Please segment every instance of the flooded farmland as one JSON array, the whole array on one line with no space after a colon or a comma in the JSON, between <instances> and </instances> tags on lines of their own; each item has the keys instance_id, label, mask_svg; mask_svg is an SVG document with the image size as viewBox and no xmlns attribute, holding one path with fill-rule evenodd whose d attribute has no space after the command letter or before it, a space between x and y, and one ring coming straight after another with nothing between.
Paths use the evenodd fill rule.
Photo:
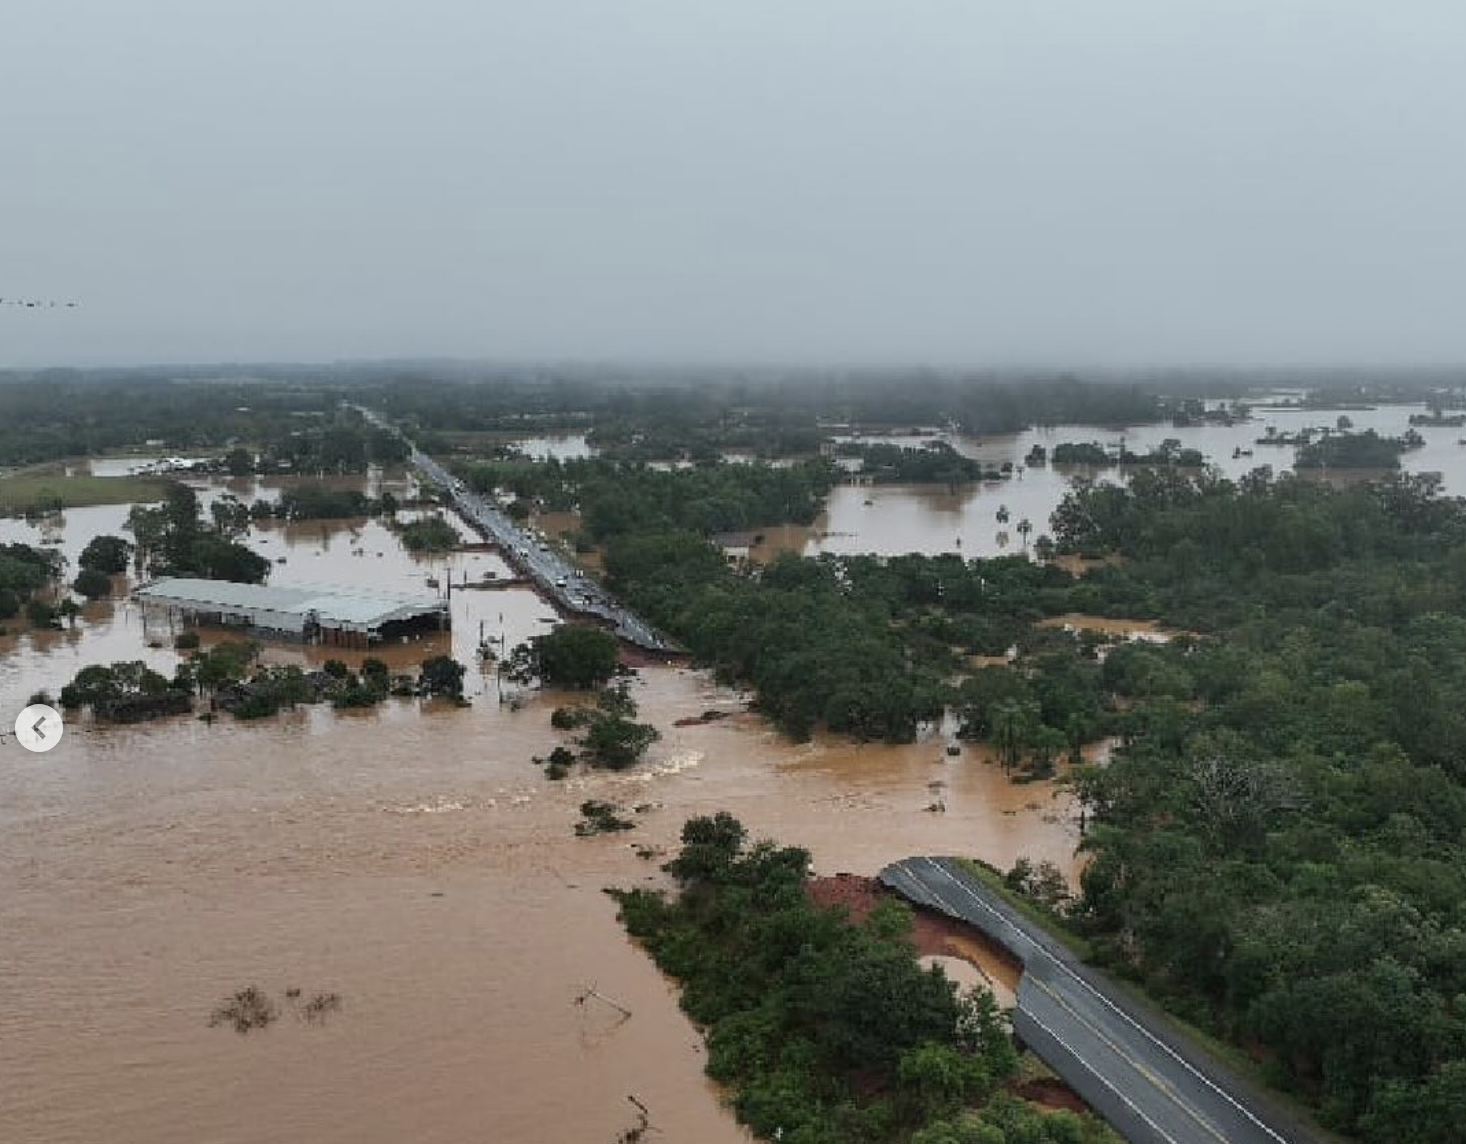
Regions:
<instances>
[{"instance_id":1,"label":"flooded farmland","mask_svg":"<svg viewBox=\"0 0 1466 1144\"><path fill-rule=\"evenodd\" d=\"M64 742L44 756L0 746L0 1141L254 1144L301 1137L325 1142L611 1140L635 1122L627 1093L646 1103L665 1140L745 1140L703 1074L699 1036L678 1011L674 990L623 936L601 887L661 878L631 847L670 852L686 817L727 808L760 834L810 847L818 873L873 873L890 860L920 852L971 853L1006 868L1019 856L1051 860L1073 876L1077 827L1070 799L1055 783L1010 784L977 747L948 758L941 730L912 745L791 744L743 709L743 697L688 669L645 668L632 691L663 737L636 771L549 782L531 762L561 742L548 721L556 696L528 694L512 706L494 672L475 666L480 637L510 646L546 628L555 614L487 549L416 558L377 520L257 524L247 542L272 561L271 582L451 592L452 629L377 652L402 669L447 650L469 666L468 709L399 699L362 713L309 708L252 724L181 717L130 728L73 723ZM1015 524L1026 516L1038 534L1071 478L1049 466L1001 483L957 489L841 486L812 529L767 530L766 541L809 552L1022 551ZM14 712L39 688L54 692L86 664L140 658L166 674L179 662L166 623L123 597L87 605L76 630L0 635L0 707ZM1291 459L1291 450L1251 445L1273 423L1282 431L1334 421L1334 412L1282 410L1233 427L1127 429L1126 445L1140 451L1173 436L1234 472ZM47 544L74 560L91 536L122 532L125 506L96 506L42 522L0 521L0 540ZM283 1019L246 1037L207 1024L216 1004L250 984L281 1000ZM1118 439L1118 431L1069 427L953 444L990 462L1020 464L1034 443ZM1466 453L1456 429L1423 428L1427 446L1404 457L1406 471L1441 471L1448 491L1466 490ZM636 807L632 834L579 840L571 834L579 803L590 797ZM199 483L202 498L272 499L295 478ZM339 993L342 1008L321 1022L300 1020L283 1000L290 989ZM268 660L308 664L365 654L270 643ZM1411 407L1349 413L1358 426L1403 432ZM381 474L345 486L410 494L406 478ZM590 985L633 1012L575 1001ZM1009 510L1008 540L998 543L997 507ZM730 718L677 727L711 709ZM1112 741L1086 752L1103 764Z\"/></svg>"},{"instance_id":2,"label":"flooded farmland","mask_svg":"<svg viewBox=\"0 0 1466 1144\"><path fill-rule=\"evenodd\" d=\"M1349 417L1358 431L1372 428L1384 436L1401 436L1409 427L1409 416L1426 411L1424 405L1391 405L1365 410L1257 407L1251 420L1230 425L1212 424L1178 428L1166 424L1123 427L1066 425L982 438L940 433L862 438L916 447L926 440L944 440L958 451L996 468L1011 463L1015 473L1009 480L959 485L841 485L832 491L823 514L808 528L766 528L764 554L781 547L810 555L825 552L844 555L959 552L971 558L1023 553L1026 544L1017 526L1026 519L1034 526L1028 544L1047 531L1049 518L1077 477L1120 480L1121 469L1077 466L1026 466L1025 459L1036 444L1049 450L1063 442L1094 442L1145 453L1168 439L1178 440L1182 448L1198 450L1225 474L1235 478L1266 464L1280 472L1292 468L1294 448L1256 443L1270 427L1285 435L1309 427L1334 427L1340 415ZM1442 426L1419 427L1425 447L1405 453L1400 462L1406 473L1440 473L1446 493L1466 495L1466 430ZM1006 509L1006 524L998 517Z\"/></svg>"},{"instance_id":3,"label":"flooded farmland","mask_svg":"<svg viewBox=\"0 0 1466 1144\"><path fill-rule=\"evenodd\" d=\"M633 687L643 713L665 736L636 771L549 782L531 761L561 741L548 723L555 696L529 696L518 710L499 703L494 675L469 670L469 709L396 699L364 713L308 708L253 724L180 717L128 728L72 724L62 744L44 756L0 747L0 1047L0 1139L54 1142L332 1141L611 1140L635 1122L626 1094L642 1099L666 1140L745 1140L702 1072L703 1052L669 985L621 933L602 887L661 877L630 845L671 850L685 817L728 808L758 833L810 847L819 872L868 872L915 851L975 853L1005 867L1023 853L1073 870L1074 810L1053 784L1012 785L972 747L949 759L939 732L910 747L858 746L829 738L793 745L744 712L740 696L687 669L647 668ZM275 561L272 582L420 587L509 572L494 553L471 551L417 560L380 523L363 521L257 526L249 543ZM91 604L74 632L13 633L0 641L0 702L15 710L38 688L56 689L86 663L138 657L170 672L178 655L129 600ZM453 631L387 650L405 666L446 647L471 664L480 626L513 645L554 617L532 592L516 587L452 591ZM216 1004L250 984L278 1000L284 1019L246 1036L207 1025ZM590 797L641 807L630 836L576 839L577 804ZM73 509L47 535L73 557L92 534L120 531L124 508ZM290 989L339 993L342 1008L320 1023L300 1020L283 1000ZM272 643L269 659L315 663L322 649ZM5 520L0 539L38 541L39 527ZM590 984L634 1013L574 1001ZM713 724L673 726L713 708L734 714Z\"/></svg>"}]
</instances>

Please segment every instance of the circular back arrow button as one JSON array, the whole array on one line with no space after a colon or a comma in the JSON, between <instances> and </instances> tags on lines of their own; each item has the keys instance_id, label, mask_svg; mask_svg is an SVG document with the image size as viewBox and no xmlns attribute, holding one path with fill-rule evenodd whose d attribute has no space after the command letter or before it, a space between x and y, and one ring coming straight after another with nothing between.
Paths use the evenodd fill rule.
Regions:
<instances>
[{"instance_id":1,"label":"circular back arrow button","mask_svg":"<svg viewBox=\"0 0 1466 1144\"><path fill-rule=\"evenodd\" d=\"M17 741L28 750L39 753L48 751L59 743L64 733L64 723L60 714L52 707L42 704L32 704L24 709L15 721L14 730Z\"/></svg>"}]
</instances>

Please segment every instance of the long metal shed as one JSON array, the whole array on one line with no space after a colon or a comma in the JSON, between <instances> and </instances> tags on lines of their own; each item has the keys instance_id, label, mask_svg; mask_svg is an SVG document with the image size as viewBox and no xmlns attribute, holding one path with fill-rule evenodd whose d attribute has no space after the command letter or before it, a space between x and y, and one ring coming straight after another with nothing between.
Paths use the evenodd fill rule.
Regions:
<instances>
[{"instance_id":1,"label":"long metal shed","mask_svg":"<svg viewBox=\"0 0 1466 1144\"><path fill-rule=\"evenodd\" d=\"M270 586L191 578L163 578L138 588L133 596L145 605L164 607L194 622L215 622L225 626L244 627L306 641L363 645L380 640L390 625L448 627L448 603L433 595L319 585Z\"/></svg>"}]
</instances>

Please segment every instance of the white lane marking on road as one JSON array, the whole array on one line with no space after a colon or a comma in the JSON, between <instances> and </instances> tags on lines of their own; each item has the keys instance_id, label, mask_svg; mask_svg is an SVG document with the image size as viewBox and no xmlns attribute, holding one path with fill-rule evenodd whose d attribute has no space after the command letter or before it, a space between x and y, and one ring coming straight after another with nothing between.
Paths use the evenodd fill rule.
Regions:
<instances>
[{"instance_id":1,"label":"white lane marking on road","mask_svg":"<svg viewBox=\"0 0 1466 1144\"><path fill-rule=\"evenodd\" d=\"M1072 1017L1077 1024L1088 1031L1140 1077L1179 1110L1201 1127L1205 1133L1224 1144L1229 1142L1215 1126L1188 1103L1169 1083L1136 1060L1094 1023L1035 975L1024 973L1024 978L1034 987L1041 990ZM1090 1074L1124 1099L1118 1088L1112 1084L1074 1047L1065 1042L1030 1010L1024 1009L1024 1015L1043 1028L1071 1053ZM937 890L924 884L911 871L904 871L928 894L946 908L960 914ZM1000 913L979 900L979 904L1004 921ZM1143 1116L1131 1101L1125 1100L1134 1112ZM1145 1118L1152 1127L1156 1127L1149 1119Z\"/></svg>"},{"instance_id":2,"label":"white lane marking on road","mask_svg":"<svg viewBox=\"0 0 1466 1144\"><path fill-rule=\"evenodd\" d=\"M1097 1072L1092 1074L1139 1118L1143 1121L1159 1136L1172 1144L1177 1144L1176 1138L1164 1130L1134 1104L1126 1095ZM1077 1060L1083 1063L1083 1059L1079 1052L1039 1018L1028 1012L1026 1018L1042 1029Z\"/></svg>"},{"instance_id":3,"label":"white lane marking on road","mask_svg":"<svg viewBox=\"0 0 1466 1144\"><path fill-rule=\"evenodd\" d=\"M1082 1014L1056 991L1033 975L1029 980L1033 986L1041 990L1059 1006L1070 1014L1078 1024L1087 1029L1149 1084L1162 1093L1178 1108L1193 1120L1209 1135L1223 1144L1228 1144L1227 1139L1215 1125L1190 1103L1165 1079L1133 1057L1097 1025ZM1091 1069L1097 1077L1101 1076L1098 1071Z\"/></svg>"},{"instance_id":4,"label":"white lane marking on road","mask_svg":"<svg viewBox=\"0 0 1466 1144\"><path fill-rule=\"evenodd\" d=\"M1245 1106L1195 1068L1182 1056L1116 1005L1061 961L1055 958L1039 945L1034 943L1052 963L1161 1049L1190 1073L1279 1144L1289 1144L1286 1140L1262 1121ZM929 858L922 859L970 897L979 907L1007 921L1002 914L991 907L967 885L955 877L945 867Z\"/></svg>"}]
</instances>

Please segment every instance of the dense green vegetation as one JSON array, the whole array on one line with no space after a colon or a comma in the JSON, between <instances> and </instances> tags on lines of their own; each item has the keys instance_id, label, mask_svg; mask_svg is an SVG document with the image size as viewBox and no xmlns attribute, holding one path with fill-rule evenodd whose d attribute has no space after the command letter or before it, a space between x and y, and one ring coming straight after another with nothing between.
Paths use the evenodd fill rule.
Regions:
<instances>
[{"instance_id":1,"label":"dense green vegetation","mask_svg":"<svg viewBox=\"0 0 1466 1144\"><path fill-rule=\"evenodd\" d=\"M253 517L269 515L290 520L342 519L372 515L376 507L373 501L359 490L332 489L314 485L306 485L282 490L275 505L262 502L250 512Z\"/></svg>"},{"instance_id":2,"label":"dense green vegetation","mask_svg":"<svg viewBox=\"0 0 1466 1144\"><path fill-rule=\"evenodd\" d=\"M665 471L638 464L624 464L600 459L538 462L511 459L459 465L457 470L470 486L481 493L501 492L554 509L579 508L586 537L600 543L616 536L684 529L705 535L787 522L808 523L814 520L837 475L834 466L823 460L803 462L787 468L758 464L719 464Z\"/></svg>"},{"instance_id":3,"label":"dense green vegetation","mask_svg":"<svg viewBox=\"0 0 1466 1144\"><path fill-rule=\"evenodd\" d=\"M805 891L810 855L801 849L747 842L742 825L726 813L685 823L680 853L667 866L682 888L674 900L644 889L616 893L624 923L664 969L682 983L682 1007L707 1031L709 1075L732 1089L734 1111L757 1136L797 1144L967 1144L1074 1144L1114 1140L1101 1124L1066 1112L1046 1113L1006 1095L1000 1087L1016 1070L1016 1054L989 992L962 993L939 971L919 968L909 937L910 911L894 902L880 905L863 924L853 924L842 910L816 908Z\"/></svg>"},{"instance_id":4,"label":"dense green vegetation","mask_svg":"<svg viewBox=\"0 0 1466 1144\"><path fill-rule=\"evenodd\" d=\"M1115 465L1130 466L1176 466L1186 468L1201 468L1207 461L1199 450L1182 447L1179 439L1167 438L1158 447L1145 453L1137 453L1125 447L1113 454L1098 442L1067 442L1056 445L1052 451L1052 462L1061 465L1067 464L1106 467Z\"/></svg>"},{"instance_id":5,"label":"dense green vegetation","mask_svg":"<svg viewBox=\"0 0 1466 1144\"><path fill-rule=\"evenodd\" d=\"M664 408L654 414L635 410L618 411L599 418L586 437L604 459L643 462L661 460L715 462L730 452L768 459L816 455L825 436L810 413L771 409L713 415L700 402L694 406L664 399Z\"/></svg>"},{"instance_id":6,"label":"dense green vegetation","mask_svg":"<svg viewBox=\"0 0 1466 1144\"><path fill-rule=\"evenodd\" d=\"M341 472L361 470L368 463L393 463L404 458L402 443L363 424L359 416L338 407L350 394L349 379L328 368L295 367L277 377L267 368L252 368L244 375L229 377L224 369L197 374L182 367L162 376L146 371L44 370L22 378L11 376L0 383L0 465L15 465L126 450L177 453L218 452L220 469L241 475L253 471Z\"/></svg>"},{"instance_id":7,"label":"dense green vegetation","mask_svg":"<svg viewBox=\"0 0 1466 1144\"><path fill-rule=\"evenodd\" d=\"M156 576L179 576L260 584L268 575L271 563L236 539L248 525L248 512L244 509L242 521L230 513L228 505L215 505L214 522L208 525L201 520L197 494L185 485L170 486L165 503L155 508L134 505L125 524L134 537L136 562L140 570ZM233 503L241 511L245 506Z\"/></svg>"},{"instance_id":8,"label":"dense green vegetation","mask_svg":"<svg viewBox=\"0 0 1466 1144\"><path fill-rule=\"evenodd\" d=\"M1052 462L1059 465L1068 464L1095 466L1107 466L1115 462L1106 448L1097 442L1063 442L1054 446L1051 455Z\"/></svg>"},{"instance_id":9,"label":"dense green vegetation","mask_svg":"<svg viewBox=\"0 0 1466 1144\"><path fill-rule=\"evenodd\" d=\"M242 721L268 717L304 704L329 702L337 709L372 707L390 695L446 696L461 700L464 668L445 655L424 660L418 676L392 675L385 661L367 656L356 673L340 660L327 660L320 671L307 671L295 665L275 665L259 663L260 645L251 641L224 641L201 651L196 633L184 632L175 641L175 649L191 653L178 664L171 679L137 661L85 666L60 692L60 702L69 709L91 708L97 720L131 722L190 712L196 695L207 699L209 715L222 709Z\"/></svg>"},{"instance_id":10,"label":"dense green vegetation","mask_svg":"<svg viewBox=\"0 0 1466 1144\"><path fill-rule=\"evenodd\" d=\"M464 682L466 671L464 666L448 655L440 655L423 661L421 666L420 687L424 694L435 697L446 697L461 702L463 698Z\"/></svg>"},{"instance_id":11,"label":"dense green vegetation","mask_svg":"<svg viewBox=\"0 0 1466 1144\"><path fill-rule=\"evenodd\" d=\"M101 535L91 538L78 556L78 567L82 569L94 569L106 575L117 575L126 571L133 551L133 545L122 537L110 535Z\"/></svg>"},{"instance_id":12,"label":"dense green vegetation","mask_svg":"<svg viewBox=\"0 0 1466 1144\"><path fill-rule=\"evenodd\" d=\"M964 668L964 653L1000 654L1025 634L1032 621L1070 609L1071 576L1017 557L972 562L953 556L779 558L753 576L730 571L718 551L689 532L629 537L611 543L605 565L614 587L634 606L726 677L756 685L761 709L789 734L805 738L819 725L867 739L911 740L921 722L936 719L952 696L949 679Z\"/></svg>"},{"instance_id":13,"label":"dense green vegetation","mask_svg":"<svg viewBox=\"0 0 1466 1144\"><path fill-rule=\"evenodd\" d=\"M191 690L180 687L139 660L102 665L90 665L81 669L73 680L61 689L59 698L62 705L69 709L90 707L98 719L120 722L134 722L166 715L187 712L191 706Z\"/></svg>"},{"instance_id":14,"label":"dense green vegetation","mask_svg":"<svg viewBox=\"0 0 1466 1144\"><path fill-rule=\"evenodd\" d=\"M134 547L122 537L103 535L90 540L78 557L78 574L73 583L74 591L89 599L99 599L110 595L112 587L112 577L126 571Z\"/></svg>"},{"instance_id":15,"label":"dense green vegetation","mask_svg":"<svg viewBox=\"0 0 1466 1144\"><path fill-rule=\"evenodd\" d=\"M825 435L821 420L870 424L953 424L973 432L998 432L1055 422L1136 423L1164 418L1167 408L1153 393L1129 384L1087 384L1074 378L1007 377L908 370L841 371L789 370L750 379L743 371L710 369L520 368L444 363L435 366L361 365L134 370L48 370L0 375L0 466L142 448L171 453L213 452L224 472L344 472L403 459L400 441L366 427L341 401L358 401L378 407L417 432L425 447L447 447L435 432L517 433L593 429L596 443L614 460L708 460L729 451L768 457L814 455Z\"/></svg>"},{"instance_id":16,"label":"dense green vegetation","mask_svg":"<svg viewBox=\"0 0 1466 1144\"><path fill-rule=\"evenodd\" d=\"M1093 856L1074 915L1109 959L1198 1023L1253 1049L1275 1080L1317 1104L1328 1123L1382 1144L1462 1141L1466 1063L1466 709L1466 502L1440 497L1434 480L1414 476L1340 491L1302 479L1254 475L1240 482L1147 471L1125 486L1083 486L1055 514L1055 536L1065 549L1119 550L1127 559L1092 573L1075 593L1097 610L1151 614L1210 636L1113 650L1100 670L1104 689L1123 701L1126 744L1108 768L1081 772L1080 789L1095 823L1086 843Z\"/></svg>"},{"instance_id":17,"label":"dense green vegetation","mask_svg":"<svg viewBox=\"0 0 1466 1144\"><path fill-rule=\"evenodd\" d=\"M282 472L328 474L359 473L374 465L400 464L407 459L407 445L395 434L373 427L354 412L335 411L302 425L283 431L266 427L257 430L251 437L259 451L255 454L237 447L223 458L223 469L233 475Z\"/></svg>"},{"instance_id":18,"label":"dense green vegetation","mask_svg":"<svg viewBox=\"0 0 1466 1144\"><path fill-rule=\"evenodd\" d=\"M1301 469L1329 467L1351 469L1399 469L1399 457L1406 451L1424 444L1419 432L1410 430L1401 438L1382 436L1372 429L1357 433L1326 434L1298 448L1294 467Z\"/></svg>"},{"instance_id":19,"label":"dense green vegetation","mask_svg":"<svg viewBox=\"0 0 1466 1144\"><path fill-rule=\"evenodd\" d=\"M0 545L0 619L8 619L18 614L22 605L36 592L60 576L64 560L59 553L20 543Z\"/></svg>"},{"instance_id":20,"label":"dense green vegetation","mask_svg":"<svg viewBox=\"0 0 1466 1144\"><path fill-rule=\"evenodd\" d=\"M615 635L593 625L568 623L557 625L547 633L536 636L514 648L504 668L506 676L520 683L539 681L542 685L554 688L581 689L596 688L606 683L617 670L619 647Z\"/></svg>"},{"instance_id":21,"label":"dense green vegetation","mask_svg":"<svg viewBox=\"0 0 1466 1144\"><path fill-rule=\"evenodd\" d=\"M422 553L438 553L450 551L462 542L462 536L442 515L434 514L404 523L397 530L400 541L408 551Z\"/></svg>"},{"instance_id":22,"label":"dense green vegetation","mask_svg":"<svg viewBox=\"0 0 1466 1144\"><path fill-rule=\"evenodd\" d=\"M548 763L547 776L554 779L564 778L570 765L577 759L597 769L625 770L639 762L649 747L661 737L652 725L634 722L638 709L623 680L618 686L604 688L597 694L595 704L558 707L552 714L551 723L558 731L580 731L578 756L559 748L546 760L534 760Z\"/></svg>"},{"instance_id":23,"label":"dense green vegetation","mask_svg":"<svg viewBox=\"0 0 1466 1144\"><path fill-rule=\"evenodd\" d=\"M860 474L879 483L939 483L953 485L983 480L1000 480L1005 476L1002 470L984 467L981 462L964 456L944 440L932 440L918 448L882 443L851 442L840 445L837 450L840 456L858 458L861 462Z\"/></svg>"},{"instance_id":24,"label":"dense green vegetation","mask_svg":"<svg viewBox=\"0 0 1466 1144\"><path fill-rule=\"evenodd\" d=\"M1466 713L1466 505L1440 496L1435 480L1416 476L1344 490L1260 471L1238 482L1166 468L1137 470L1124 486L1081 483L1054 516L1059 549L1124 556L1081 579L1021 560L965 562L956 557L781 559L755 575L733 573L701 538L687 533L622 537L608 548L606 570L625 597L726 675L756 684L761 708L795 736L821 725L865 737L908 738L950 702L959 705L966 734L993 741L1005 765L1037 775L1100 734L1119 733L1126 743L1111 766L1074 772L1094 826L1086 843L1094 853L1074 915L1106 957L1201 1025L1253 1047L1276 1080L1318 1104L1329 1123L1373 1141L1459 1140L1445 1110L1458 1095L1466 1044ZM1071 610L1160 619L1197 633L1165 644L1119 644L1030 626L1038 618ZM979 668L953 688L963 652L999 653L1017 648L1012 666Z\"/></svg>"}]
</instances>

